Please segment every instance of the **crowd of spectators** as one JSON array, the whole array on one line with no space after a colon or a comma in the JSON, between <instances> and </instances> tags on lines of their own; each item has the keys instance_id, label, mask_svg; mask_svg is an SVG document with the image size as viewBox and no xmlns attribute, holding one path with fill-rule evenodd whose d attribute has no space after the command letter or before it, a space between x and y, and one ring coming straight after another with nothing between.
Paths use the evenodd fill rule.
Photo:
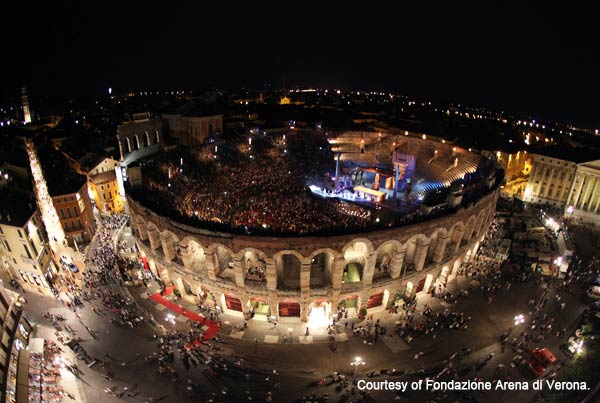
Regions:
<instances>
[{"instance_id":1,"label":"crowd of spectators","mask_svg":"<svg viewBox=\"0 0 600 403\"><path fill-rule=\"evenodd\" d=\"M175 210L176 215L205 224L223 224L223 229L236 229L248 232L258 231L282 234L298 234L317 233L324 229L331 231L343 231L349 229L365 229L375 218L369 209L361 206L351 206L339 200L324 200L313 196L307 186L308 181L324 180L328 161L332 164L333 158L323 150L324 146L315 144L315 149L311 151L304 148L294 151L295 147L268 145L261 148L262 152L245 150L237 157L222 161L219 152L211 159L201 155L194 156L178 150L164 153L158 157L144 162L142 169L144 186L140 197L163 210ZM300 158L300 152L305 154Z\"/></svg>"}]
</instances>

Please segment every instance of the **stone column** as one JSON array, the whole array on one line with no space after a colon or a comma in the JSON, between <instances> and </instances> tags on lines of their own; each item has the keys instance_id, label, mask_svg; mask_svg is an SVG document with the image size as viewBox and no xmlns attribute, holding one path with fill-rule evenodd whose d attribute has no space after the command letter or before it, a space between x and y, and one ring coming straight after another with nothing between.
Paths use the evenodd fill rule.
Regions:
<instances>
[{"instance_id":1,"label":"stone column","mask_svg":"<svg viewBox=\"0 0 600 403\"><path fill-rule=\"evenodd\" d=\"M308 314L309 314L308 310L310 305L310 301L308 300L304 300L304 299L299 302L301 311L300 313L302 322L307 322L308 320ZM306 332L301 332L300 336L304 336Z\"/></svg>"},{"instance_id":2,"label":"stone column","mask_svg":"<svg viewBox=\"0 0 600 403\"><path fill-rule=\"evenodd\" d=\"M150 244L152 250L155 250L161 246L160 236L158 231L155 227L154 229L148 230L148 237Z\"/></svg>"},{"instance_id":3,"label":"stone column","mask_svg":"<svg viewBox=\"0 0 600 403\"><path fill-rule=\"evenodd\" d=\"M372 253L366 260L364 269L363 270L362 282L365 287L369 287L372 285L374 272L375 268L376 260L377 257L375 253Z\"/></svg>"},{"instance_id":4,"label":"stone column","mask_svg":"<svg viewBox=\"0 0 600 403\"><path fill-rule=\"evenodd\" d=\"M443 260L446 247L447 244L449 240L449 235L447 234L441 235L443 234L438 234L438 238L437 243L433 252L432 260L436 263L440 263Z\"/></svg>"},{"instance_id":5,"label":"stone column","mask_svg":"<svg viewBox=\"0 0 600 403\"><path fill-rule=\"evenodd\" d=\"M414 261L416 271L422 271L424 267L427 255L427 251L429 246L429 240L422 240L420 237L417 241L417 245L413 261Z\"/></svg>"},{"instance_id":6,"label":"stone column","mask_svg":"<svg viewBox=\"0 0 600 403\"><path fill-rule=\"evenodd\" d=\"M267 290L272 291L276 291L277 289L277 272L274 261L267 261L266 264L266 274Z\"/></svg>"},{"instance_id":7,"label":"stone column","mask_svg":"<svg viewBox=\"0 0 600 403\"><path fill-rule=\"evenodd\" d=\"M472 236L474 230L475 222L471 223L473 224L467 225L467 226L463 235L463 239L465 239L467 243L469 242Z\"/></svg>"},{"instance_id":8,"label":"stone column","mask_svg":"<svg viewBox=\"0 0 600 403\"><path fill-rule=\"evenodd\" d=\"M401 273L406 250L406 245L400 244L396 244L392 252L392 256L390 262L389 271L390 269L390 275L392 279L396 279L400 278Z\"/></svg>"},{"instance_id":9,"label":"stone column","mask_svg":"<svg viewBox=\"0 0 600 403\"><path fill-rule=\"evenodd\" d=\"M342 285L343 271L346 263L343 257L338 258L336 257L333 262L332 279L332 286L335 291L341 289Z\"/></svg>"},{"instance_id":10,"label":"stone column","mask_svg":"<svg viewBox=\"0 0 600 403\"><path fill-rule=\"evenodd\" d=\"M455 229L455 231L453 231L452 238L451 238L454 243L454 248L452 253L453 255L457 253L460 247L461 242L465 231L464 227L463 229Z\"/></svg>"},{"instance_id":11,"label":"stone column","mask_svg":"<svg viewBox=\"0 0 600 403\"><path fill-rule=\"evenodd\" d=\"M244 283L245 276L244 273L244 266L243 257L239 257L235 256L233 258L233 267L235 278L235 282L237 287L239 288L243 288L245 284Z\"/></svg>"},{"instance_id":12,"label":"stone column","mask_svg":"<svg viewBox=\"0 0 600 403\"><path fill-rule=\"evenodd\" d=\"M147 240L148 240L148 232L144 224L142 223L137 223L138 232L140 239L144 241Z\"/></svg>"},{"instance_id":13,"label":"stone column","mask_svg":"<svg viewBox=\"0 0 600 403\"><path fill-rule=\"evenodd\" d=\"M300 287L302 292L309 291L310 289L310 274L311 266L310 262L308 263L303 263L301 264L300 279Z\"/></svg>"},{"instance_id":14,"label":"stone column","mask_svg":"<svg viewBox=\"0 0 600 403\"><path fill-rule=\"evenodd\" d=\"M160 234L160 238L161 244L163 251L164 256L166 261L170 261L174 260L176 256L176 252L175 248L174 241L171 234L166 235Z\"/></svg>"},{"instance_id":15,"label":"stone column","mask_svg":"<svg viewBox=\"0 0 600 403\"><path fill-rule=\"evenodd\" d=\"M579 192L575 195L576 199L575 203L573 203L576 209L580 209L581 211L581 207L583 204L583 192L585 191L585 187L589 184L588 182L587 175L582 173L581 176L581 182L579 185Z\"/></svg>"},{"instance_id":16,"label":"stone column","mask_svg":"<svg viewBox=\"0 0 600 403\"><path fill-rule=\"evenodd\" d=\"M271 313L271 316L275 316L276 320L280 320L279 319L278 298L276 293L269 293L268 297L267 298L267 302L269 305Z\"/></svg>"},{"instance_id":17,"label":"stone column","mask_svg":"<svg viewBox=\"0 0 600 403\"><path fill-rule=\"evenodd\" d=\"M180 252L183 263L185 269L189 271L192 271L193 267L193 254L190 250L191 246L189 245L185 247L180 247Z\"/></svg>"},{"instance_id":18,"label":"stone column","mask_svg":"<svg viewBox=\"0 0 600 403\"><path fill-rule=\"evenodd\" d=\"M217 268L216 255L214 251L205 251L205 261L206 265L207 275L210 280L215 281L217 278Z\"/></svg>"}]
</instances>

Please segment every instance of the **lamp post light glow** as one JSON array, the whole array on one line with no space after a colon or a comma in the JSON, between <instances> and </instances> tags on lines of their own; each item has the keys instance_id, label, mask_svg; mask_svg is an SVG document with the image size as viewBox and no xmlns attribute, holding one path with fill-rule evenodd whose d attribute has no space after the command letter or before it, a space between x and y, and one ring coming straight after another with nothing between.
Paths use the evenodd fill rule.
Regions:
<instances>
[{"instance_id":1,"label":"lamp post light glow","mask_svg":"<svg viewBox=\"0 0 600 403\"><path fill-rule=\"evenodd\" d=\"M525 318L523 314L518 314L520 315L516 315L514 319L515 326L516 326L525 322Z\"/></svg>"},{"instance_id":2,"label":"lamp post light glow","mask_svg":"<svg viewBox=\"0 0 600 403\"><path fill-rule=\"evenodd\" d=\"M165 318L165 321L170 322L173 326L174 330L175 328L175 316L172 314L167 314Z\"/></svg>"},{"instance_id":3,"label":"lamp post light glow","mask_svg":"<svg viewBox=\"0 0 600 403\"><path fill-rule=\"evenodd\" d=\"M356 378L359 366L365 365L366 364L362 359L362 358L357 356L351 364L351 365L355 367L353 378Z\"/></svg>"}]
</instances>

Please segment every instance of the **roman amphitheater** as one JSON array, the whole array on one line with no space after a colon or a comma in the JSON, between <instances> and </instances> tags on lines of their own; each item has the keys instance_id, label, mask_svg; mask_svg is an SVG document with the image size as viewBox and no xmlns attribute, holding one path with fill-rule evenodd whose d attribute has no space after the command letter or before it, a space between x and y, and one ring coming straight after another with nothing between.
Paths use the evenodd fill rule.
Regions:
<instances>
[{"instance_id":1,"label":"roman amphitheater","mask_svg":"<svg viewBox=\"0 0 600 403\"><path fill-rule=\"evenodd\" d=\"M200 298L219 306L224 313L242 316L252 310L255 319L270 317L309 322L314 314L329 318L341 303L348 309L366 308L369 312L387 308L396 298L421 292L428 292L436 282L446 282L454 276L463 262L467 262L475 252L493 217L498 196L499 178L489 176L479 181L478 192L468 195L466 190L453 193L454 203L435 214L419 214L415 219L358 229L322 235L317 232L300 235L277 236L266 233L231 231L177 219L138 197L141 192L126 192L132 226L145 266L166 285L173 285L183 297L197 302ZM391 154L402 145L415 159L412 191L421 201L428 192L454 183L477 171L483 160L479 155L441 140L406 134L342 132L328 135L328 141L339 165L351 162L356 166L393 166ZM430 207L420 206L418 211L433 211ZM355 178L356 174L346 170L344 175Z\"/></svg>"}]
</instances>

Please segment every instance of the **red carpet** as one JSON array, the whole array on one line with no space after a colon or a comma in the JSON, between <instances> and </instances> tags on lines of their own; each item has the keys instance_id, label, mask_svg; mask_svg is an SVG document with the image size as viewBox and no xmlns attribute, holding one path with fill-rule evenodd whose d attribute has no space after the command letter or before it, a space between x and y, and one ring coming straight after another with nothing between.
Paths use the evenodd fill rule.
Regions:
<instances>
[{"instance_id":1,"label":"red carpet","mask_svg":"<svg viewBox=\"0 0 600 403\"><path fill-rule=\"evenodd\" d=\"M192 320L203 324L209 328L204 333L204 340L210 340L218 333L219 329L218 324L214 321L209 320L202 316L193 312L186 310L181 306L169 300L165 297L173 292L174 287L167 287L163 296L160 292L152 295L149 298L154 301L181 315L182 314Z\"/></svg>"}]
</instances>

